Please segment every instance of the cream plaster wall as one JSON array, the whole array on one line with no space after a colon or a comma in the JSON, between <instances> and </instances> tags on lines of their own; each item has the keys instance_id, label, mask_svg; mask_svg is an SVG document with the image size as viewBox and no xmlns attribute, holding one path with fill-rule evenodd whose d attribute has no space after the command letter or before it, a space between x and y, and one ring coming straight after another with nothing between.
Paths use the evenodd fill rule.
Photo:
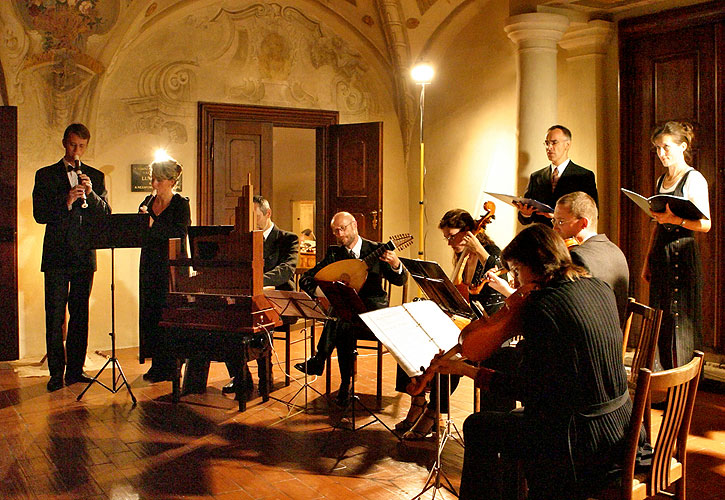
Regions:
<instances>
[{"instance_id":1,"label":"cream plaster wall","mask_svg":"<svg viewBox=\"0 0 725 500\"><path fill-rule=\"evenodd\" d=\"M87 121L93 135L85 161L105 172L110 202L114 212L135 212L144 194L130 192L130 164L150 162L154 150L161 146L184 165L184 195L191 198L192 223L196 223L196 172L197 102L206 101L339 110L341 122L383 121L384 195L384 226L386 235L409 228L407 179L400 128L396 115L387 65L373 46L324 8L302 1L283 4L301 15L282 16L272 8L242 16L233 13L253 4L241 1L210 2L201 0L184 4L157 18L124 24L130 32L113 34L123 42L107 42L118 50L106 54L107 71L97 80L92 96L94 105ZM31 71L16 75L20 82L12 103L19 107L19 282L21 357L41 357L45 350L44 331L43 277L39 270L44 227L33 222L31 195L35 170L60 159L62 127L48 125L48 110L43 97L49 93L48 83ZM137 346L138 298L138 249L120 249L115 254L117 347ZM109 348L110 312L110 251L100 251L91 302L89 350ZM219 11L222 4L229 12ZM323 17L329 24L318 22Z\"/></svg>"},{"instance_id":2,"label":"cream plaster wall","mask_svg":"<svg viewBox=\"0 0 725 500\"><path fill-rule=\"evenodd\" d=\"M464 208L477 216L485 199L483 191L511 193L516 189L517 164L516 118L517 114L516 67L515 47L508 39L503 29L508 12L508 2L501 0L492 0L471 15L469 23L461 30L446 37L451 43L444 47L432 47L429 59L436 69L435 80L427 87L424 119L426 178L426 259L438 261L447 272L451 267L451 254L437 227L440 217L450 208ZM496 219L486 230L502 249L515 234L515 213L512 207L496 201ZM412 202L418 198L419 141L417 123L411 144L411 154L408 166L411 188L409 196ZM418 218L417 204L411 203L410 221L415 225Z\"/></svg>"}]
</instances>

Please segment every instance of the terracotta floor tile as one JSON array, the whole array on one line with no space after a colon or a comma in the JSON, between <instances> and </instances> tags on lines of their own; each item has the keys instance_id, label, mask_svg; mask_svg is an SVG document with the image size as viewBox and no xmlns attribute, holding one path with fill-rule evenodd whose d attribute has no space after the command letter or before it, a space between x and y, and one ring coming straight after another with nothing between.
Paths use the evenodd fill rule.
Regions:
<instances>
[{"instance_id":1,"label":"terracotta floor tile","mask_svg":"<svg viewBox=\"0 0 725 500\"><path fill-rule=\"evenodd\" d=\"M411 448L403 445L378 422L358 431L334 430L330 425L339 418L339 408L309 389L307 410L292 416L295 411L279 401L252 398L245 413L238 413L236 401L220 393L229 378L222 363L212 363L207 394L185 397L179 405L171 404L169 383L149 384L140 377L149 367L137 363L135 349L121 349L117 353L139 403L133 406L125 388L115 395L98 386L90 389L78 403L76 397L84 387L77 384L48 395L44 379L21 379L0 364L0 482L1 496L13 499L118 499L151 500L202 499L206 500L295 499L375 500L409 499L422 490L435 455L433 448ZM688 496L704 500L720 499L725 488L725 393L720 386L704 383L697 399L688 451ZM375 356L359 356L357 388L361 398L383 422L391 426L404 417L411 398L394 392L395 363L389 355L384 358L383 401L379 409L375 400ZM452 418L459 430L472 410L472 382L464 380L452 397ZM443 470L457 489L464 450L451 440L443 452ZM302 381L284 387L281 365L274 365L276 387L272 395L283 400L293 397ZM326 393L324 376L309 381L322 394ZM331 388L334 395L340 380L335 360ZM305 358L300 344L292 351L298 362ZM442 489L435 498L454 498ZM358 414L362 422L369 420L362 411ZM304 404L304 398L298 394L295 403ZM256 366L252 365L253 377L256 381ZM278 343L281 358L284 347ZM101 379L111 381L105 373Z\"/></svg>"}]
</instances>

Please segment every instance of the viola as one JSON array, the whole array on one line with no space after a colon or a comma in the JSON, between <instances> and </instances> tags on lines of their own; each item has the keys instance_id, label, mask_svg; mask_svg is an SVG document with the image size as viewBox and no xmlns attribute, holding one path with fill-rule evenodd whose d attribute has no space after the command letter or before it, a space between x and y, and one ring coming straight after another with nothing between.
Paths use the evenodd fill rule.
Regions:
<instances>
[{"instance_id":1,"label":"viola","mask_svg":"<svg viewBox=\"0 0 725 500\"><path fill-rule=\"evenodd\" d=\"M500 348L503 343L517 335L520 329L520 312L527 301L530 293L539 287L535 284L528 284L518 288L516 292L507 298L503 307L491 316L478 319L473 321L463 328L459 337L459 343L441 356L433 360L431 364L420 376L414 377L406 387L406 392L412 396L422 393L437 371L437 360L449 360L460 353L464 358L475 362L484 361Z\"/></svg>"},{"instance_id":2,"label":"viola","mask_svg":"<svg viewBox=\"0 0 725 500\"><path fill-rule=\"evenodd\" d=\"M565 244L570 251L572 247L574 247L580 245L579 241L574 237L569 237L571 238L565 238L564 241Z\"/></svg>"},{"instance_id":3,"label":"viola","mask_svg":"<svg viewBox=\"0 0 725 500\"><path fill-rule=\"evenodd\" d=\"M520 329L520 313L526 303L531 292L537 289L538 285L531 283L520 287L510 296L506 299L503 307L488 318L481 318L472 322L462 330L459 339L461 346L461 354L470 361L478 362L487 359L500 348L503 343L517 335Z\"/></svg>"},{"instance_id":4,"label":"viola","mask_svg":"<svg viewBox=\"0 0 725 500\"><path fill-rule=\"evenodd\" d=\"M479 294L485 283L483 272L477 272L477 256L472 256L470 251L467 247L458 258L452 275L454 284L464 298L468 301L471 294ZM495 204L491 201L486 201L483 206L486 213L480 217L471 233L475 236L484 231L486 226L495 218ZM452 246L459 245L467 233L467 231L461 231L452 238ZM473 266L474 271L472 276L464 276L467 265Z\"/></svg>"}]
</instances>

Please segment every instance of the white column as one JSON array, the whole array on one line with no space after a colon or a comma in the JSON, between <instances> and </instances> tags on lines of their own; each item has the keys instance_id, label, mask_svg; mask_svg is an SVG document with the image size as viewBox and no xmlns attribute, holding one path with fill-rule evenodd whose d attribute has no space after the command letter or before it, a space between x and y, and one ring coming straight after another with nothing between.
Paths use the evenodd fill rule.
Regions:
<instances>
[{"instance_id":1,"label":"white column","mask_svg":"<svg viewBox=\"0 0 725 500\"><path fill-rule=\"evenodd\" d=\"M518 191L522 194L530 173L544 165L546 160L542 143L548 127L556 123L558 102L557 95L557 44L569 26L569 19L562 15L547 13L528 13L509 17L504 29L511 40L518 46L518 72L519 94L518 125L518 175L520 187Z\"/></svg>"},{"instance_id":2,"label":"white column","mask_svg":"<svg viewBox=\"0 0 725 500\"><path fill-rule=\"evenodd\" d=\"M572 149L571 153L576 162L595 172L600 199L600 231L613 233L618 196L618 151L612 149L617 144L618 116L607 111L607 103L616 102L616 82L607 82L606 59L614 34L613 23L601 20L593 20L586 23L574 23L558 44L565 52L567 64L562 90L566 97L561 104L560 110L573 134Z\"/></svg>"}]
</instances>

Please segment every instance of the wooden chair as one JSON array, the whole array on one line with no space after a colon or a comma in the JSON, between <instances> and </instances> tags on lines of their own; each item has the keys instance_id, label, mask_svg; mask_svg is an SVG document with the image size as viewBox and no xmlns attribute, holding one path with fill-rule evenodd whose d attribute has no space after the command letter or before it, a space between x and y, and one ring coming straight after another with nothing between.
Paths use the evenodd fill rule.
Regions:
<instances>
[{"instance_id":1,"label":"wooden chair","mask_svg":"<svg viewBox=\"0 0 725 500\"><path fill-rule=\"evenodd\" d=\"M628 382L630 394L634 395L637 382L637 375L642 367L652 371L654 363L663 311L654 309L637 302L633 298L629 298L626 308L625 320L623 332L623 357L625 353L629 337L633 337L637 333L637 345L634 351ZM650 407L651 395L648 395L649 399L645 409L644 418L645 429L650 436L651 422Z\"/></svg>"},{"instance_id":2,"label":"wooden chair","mask_svg":"<svg viewBox=\"0 0 725 500\"><path fill-rule=\"evenodd\" d=\"M644 367L639 370L632 414L626 444L625 461L620 485L607 489L596 496L600 499L642 500L655 495L669 494L664 491L674 484L675 488L674 497L680 500L686 500L686 446L700 373L703 363L703 352L695 351L693 360L686 365L669 370L653 373ZM658 390L666 393L666 405L654 446L654 453L651 467L643 473L635 473L635 466L640 430L647 405L649 392Z\"/></svg>"}]
</instances>

